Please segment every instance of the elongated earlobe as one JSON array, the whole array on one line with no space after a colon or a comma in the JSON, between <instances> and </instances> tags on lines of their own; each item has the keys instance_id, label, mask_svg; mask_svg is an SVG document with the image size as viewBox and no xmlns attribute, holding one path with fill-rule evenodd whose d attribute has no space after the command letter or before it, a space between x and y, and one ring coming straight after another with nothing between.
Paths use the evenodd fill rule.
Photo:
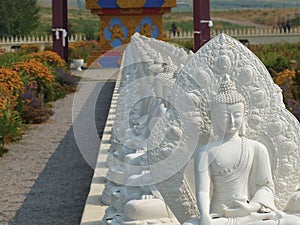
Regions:
<instances>
[{"instance_id":1,"label":"elongated earlobe","mask_svg":"<svg viewBox=\"0 0 300 225\"><path fill-rule=\"evenodd\" d=\"M244 119L244 121L239 131L239 136L245 136L246 134L246 127L247 123Z\"/></svg>"}]
</instances>

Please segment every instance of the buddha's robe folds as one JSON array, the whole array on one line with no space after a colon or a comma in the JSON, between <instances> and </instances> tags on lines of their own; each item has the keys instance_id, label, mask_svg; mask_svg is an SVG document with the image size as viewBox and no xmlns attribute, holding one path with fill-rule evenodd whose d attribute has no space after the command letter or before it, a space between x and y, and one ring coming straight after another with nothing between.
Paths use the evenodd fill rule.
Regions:
<instances>
[{"instance_id":1,"label":"buddha's robe folds","mask_svg":"<svg viewBox=\"0 0 300 225\"><path fill-rule=\"evenodd\" d=\"M224 217L223 204L230 208L236 208L237 206L235 200L242 200L258 202L263 206L271 209L272 210L276 210L274 203L274 185L272 177L271 167L268 152L265 146L259 142L244 138L242 140L242 149L240 159L237 163L230 168L226 168L216 162L216 160L211 160L210 170L212 187L212 192L210 212L219 216Z\"/></svg>"}]
</instances>

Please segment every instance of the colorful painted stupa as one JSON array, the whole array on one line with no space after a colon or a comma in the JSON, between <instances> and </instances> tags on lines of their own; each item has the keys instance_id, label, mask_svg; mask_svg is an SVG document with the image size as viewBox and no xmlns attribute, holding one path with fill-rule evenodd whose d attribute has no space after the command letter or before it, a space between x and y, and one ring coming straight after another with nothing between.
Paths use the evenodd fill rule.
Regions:
<instances>
[{"instance_id":1,"label":"colorful painted stupa","mask_svg":"<svg viewBox=\"0 0 300 225\"><path fill-rule=\"evenodd\" d=\"M101 52L106 52L111 49L119 47L122 45L130 42L130 38L136 31L143 35L159 39L163 39L162 24L162 15L170 12L172 7L176 7L176 0L86 0L86 7L91 10L92 13L100 16L100 44Z\"/></svg>"}]
</instances>

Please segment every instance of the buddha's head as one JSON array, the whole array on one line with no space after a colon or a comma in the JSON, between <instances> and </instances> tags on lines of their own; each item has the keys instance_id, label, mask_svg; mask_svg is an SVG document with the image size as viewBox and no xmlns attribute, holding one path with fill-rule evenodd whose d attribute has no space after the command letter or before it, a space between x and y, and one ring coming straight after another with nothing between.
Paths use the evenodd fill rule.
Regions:
<instances>
[{"instance_id":1,"label":"buddha's head","mask_svg":"<svg viewBox=\"0 0 300 225\"><path fill-rule=\"evenodd\" d=\"M246 101L244 97L238 92L233 81L232 82L227 74L220 80L218 93L214 96L212 106L212 117L213 131L216 136L221 137L233 135L238 133L240 135L244 135L244 127L246 107Z\"/></svg>"}]
</instances>

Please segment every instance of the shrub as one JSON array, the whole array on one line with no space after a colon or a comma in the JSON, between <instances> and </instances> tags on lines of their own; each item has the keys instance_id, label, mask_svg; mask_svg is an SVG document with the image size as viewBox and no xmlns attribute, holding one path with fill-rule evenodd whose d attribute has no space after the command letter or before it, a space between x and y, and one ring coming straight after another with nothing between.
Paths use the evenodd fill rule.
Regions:
<instances>
[{"instance_id":1,"label":"shrub","mask_svg":"<svg viewBox=\"0 0 300 225\"><path fill-rule=\"evenodd\" d=\"M276 77L274 78L274 82L280 86L281 86L289 82L292 84L294 83L293 81L295 78L296 72L288 69L285 69L284 71L277 73Z\"/></svg>"},{"instance_id":2,"label":"shrub","mask_svg":"<svg viewBox=\"0 0 300 225\"><path fill-rule=\"evenodd\" d=\"M78 83L78 79L69 71L66 71L60 68L57 68L55 71L56 76L56 80L61 86L61 87L65 92L66 93L74 92L76 89Z\"/></svg>"},{"instance_id":3,"label":"shrub","mask_svg":"<svg viewBox=\"0 0 300 225\"><path fill-rule=\"evenodd\" d=\"M33 124L41 123L47 121L52 114L53 114L53 110L48 106L45 104L42 97L38 95L37 91L38 87L36 81L31 81L20 96L21 98L20 106L19 110L21 113L22 118L25 123L35 123Z\"/></svg>"},{"instance_id":4,"label":"shrub","mask_svg":"<svg viewBox=\"0 0 300 225\"><path fill-rule=\"evenodd\" d=\"M21 136L21 127L22 123L18 112L14 110L18 103L19 96L23 90L23 84L20 78L16 72L10 69L6 69L0 68L0 157L6 150L3 145L12 141L18 140L16 139Z\"/></svg>"},{"instance_id":5,"label":"shrub","mask_svg":"<svg viewBox=\"0 0 300 225\"><path fill-rule=\"evenodd\" d=\"M44 51L42 52L38 52L30 54L27 57L30 59L35 59L47 66L50 66L51 68L60 67L64 67L66 66L66 62L55 52L51 51Z\"/></svg>"},{"instance_id":6,"label":"shrub","mask_svg":"<svg viewBox=\"0 0 300 225\"><path fill-rule=\"evenodd\" d=\"M300 121L300 100L290 99L288 99L287 102L287 107L291 112L292 113L294 114L296 118Z\"/></svg>"},{"instance_id":7,"label":"shrub","mask_svg":"<svg viewBox=\"0 0 300 225\"><path fill-rule=\"evenodd\" d=\"M36 52L40 52L40 46L36 44L24 44L26 45L21 45L21 46L19 50L20 51L25 54Z\"/></svg>"},{"instance_id":8,"label":"shrub","mask_svg":"<svg viewBox=\"0 0 300 225\"><path fill-rule=\"evenodd\" d=\"M299 68L300 62L300 43L296 44L284 43L275 43L277 44L259 45L250 45L248 46L262 61L269 71L270 71L271 75L277 75L275 74L281 72L287 69L295 69Z\"/></svg>"},{"instance_id":9,"label":"shrub","mask_svg":"<svg viewBox=\"0 0 300 225\"><path fill-rule=\"evenodd\" d=\"M16 62L19 62L24 61L23 56L22 54L12 53L3 53L5 54L0 54L0 67L4 68L8 68L13 66Z\"/></svg>"},{"instance_id":10,"label":"shrub","mask_svg":"<svg viewBox=\"0 0 300 225\"><path fill-rule=\"evenodd\" d=\"M17 63L14 68L18 73L24 83L25 86L28 86L31 81L36 81L38 86L37 90L38 94L43 95L43 100L48 101L54 100L53 95L54 90L53 89L54 76L49 69L40 62L35 59L29 59L28 61L22 62Z\"/></svg>"},{"instance_id":11,"label":"shrub","mask_svg":"<svg viewBox=\"0 0 300 225\"><path fill-rule=\"evenodd\" d=\"M96 41L91 40L89 41L83 41L73 42L69 44L69 53L70 59L84 59L86 62L88 57L89 56L91 55L93 51L95 51L99 50L99 43Z\"/></svg>"},{"instance_id":12,"label":"shrub","mask_svg":"<svg viewBox=\"0 0 300 225\"><path fill-rule=\"evenodd\" d=\"M98 40L100 39L99 34L98 25L99 27L99 22L97 21L93 21L83 20L82 22L83 28L83 32L87 40Z\"/></svg>"},{"instance_id":13,"label":"shrub","mask_svg":"<svg viewBox=\"0 0 300 225\"><path fill-rule=\"evenodd\" d=\"M4 110L2 108L0 111L0 155L4 148L4 144L6 144L13 141L16 141L21 135L22 122L18 113L18 112L12 110L8 108Z\"/></svg>"},{"instance_id":14,"label":"shrub","mask_svg":"<svg viewBox=\"0 0 300 225\"><path fill-rule=\"evenodd\" d=\"M11 70L13 69L8 69L0 68L0 110L6 110L8 106L8 108L13 109L17 104L17 100L20 94L22 93L23 89L23 83L17 73L18 72Z\"/></svg>"},{"instance_id":15,"label":"shrub","mask_svg":"<svg viewBox=\"0 0 300 225\"><path fill-rule=\"evenodd\" d=\"M300 96L299 85L296 81L296 76L297 74L295 70L293 70L285 69L284 71L277 73L275 77L274 78L274 82L280 86L282 90L283 94L284 101L287 108L289 110L296 116L299 121L300 119Z\"/></svg>"},{"instance_id":16,"label":"shrub","mask_svg":"<svg viewBox=\"0 0 300 225\"><path fill-rule=\"evenodd\" d=\"M48 120L53 113L52 106L46 102L52 101L65 96L65 94L75 91L77 84L77 78L67 71L66 62L56 53L49 51L39 52L32 46L28 46L15 53L6 53L0 54L0 79L0 156L8 150L3 146L8 143L16 140L21 136L22 132L23 123L40 123Z\"/></svg>"}]
</instances>

